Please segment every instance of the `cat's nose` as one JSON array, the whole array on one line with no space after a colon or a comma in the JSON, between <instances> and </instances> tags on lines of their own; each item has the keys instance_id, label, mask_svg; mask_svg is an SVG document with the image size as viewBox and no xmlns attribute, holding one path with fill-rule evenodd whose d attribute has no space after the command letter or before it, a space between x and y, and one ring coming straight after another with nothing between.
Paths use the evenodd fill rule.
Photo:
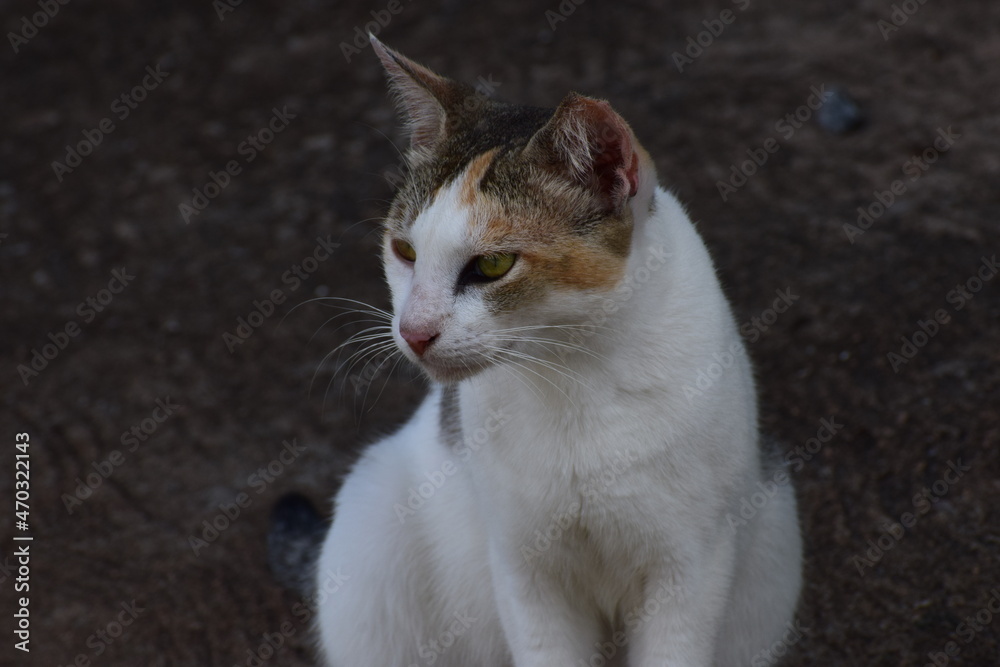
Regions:
<instances>
[{"instance_id":1,"label":"cat's nose","mask_svg":"<svg viewBox=\"0 0 1000 667\"><path fill-rule=\"evenodd\" d=\"M422 356L426 350L438 337L439 333L429 333L425 331L411 331L401 327L400 334L410 347L418 356Z\"/></svg>"}]
</instances>

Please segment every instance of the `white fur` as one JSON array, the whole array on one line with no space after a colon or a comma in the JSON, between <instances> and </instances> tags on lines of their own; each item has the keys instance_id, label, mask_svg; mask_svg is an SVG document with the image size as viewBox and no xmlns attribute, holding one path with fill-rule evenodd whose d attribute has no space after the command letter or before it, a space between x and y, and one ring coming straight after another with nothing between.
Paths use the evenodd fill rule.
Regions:
<instances>
[{"instance_id":1,"label":"white fur","mask_svg":"<svg viewBox=\"0 0 1000 667\"><path fill-rule=\"evenodd\" d=\"M761 482L755 390L750 367L705 247L678 202L646 176L632 204L636 227L624 284L612 293L552 292L541 306L499 317L492 317L473 289L455 297L454 276L479 249L454 189L444 191L413 224L410 241L418 252L415 269L391 256L386 262L395 311L395 336L402 318L441 330L427 354L431 375L483 354L498 328L532 325L595 325L590 334L573 338L566 329L539 329L562 345L515 345L514 352L530 353L546 362L496 363L460 383L459 403L465 443L453 449L442 442L439 424L440 386L436 386L405 427L367 449L337 495L334 520L318 565L319 582L339 574L345 583L320 606L318 624L325 661L329 666L559 667L608 664L636 667L745 665L780 637L793 612L800 587L800 540L793 491L786 484L746 525L735 531L725 519ZM728 353L733 362L700 396L683 390ZM645 212L655 197L655 214Z\"/></svg>"}]
</instances>

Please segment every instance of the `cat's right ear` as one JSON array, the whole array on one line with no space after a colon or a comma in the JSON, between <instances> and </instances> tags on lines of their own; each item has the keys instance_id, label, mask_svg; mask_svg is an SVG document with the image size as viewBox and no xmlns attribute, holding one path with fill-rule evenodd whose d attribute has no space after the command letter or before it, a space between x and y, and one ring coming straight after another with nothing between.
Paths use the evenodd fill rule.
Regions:
<instances>
[{"instance_id":1,"label":"cat's right ear","mask_svg":"<svg viewBox=\"0 0 1000 667\"><path fill-rule=\"evenodd\" d=\"M374 50L380 59L389 77L389 86L400 112L406 116L406 124L413 149L432 149L446 134L448 114L447 109L449 102L455 95L458 84L435 73L382 44L375 36L369 33L369 37Z\"/></svg>"},{"instance_id":2,"label":"cat's right ear","mask_svg":"<svg viewBox=\"0 0 1000 667\"><path fill-rule=\"evenodd\" d=\"M633 132L623 118L605 101L571 93L566 96L547 123L531 139L525 149L525 153L584 186L602 201L609 210L621 210L638 191L641 178L639 148Z\"/></svg>"}]
</instances>

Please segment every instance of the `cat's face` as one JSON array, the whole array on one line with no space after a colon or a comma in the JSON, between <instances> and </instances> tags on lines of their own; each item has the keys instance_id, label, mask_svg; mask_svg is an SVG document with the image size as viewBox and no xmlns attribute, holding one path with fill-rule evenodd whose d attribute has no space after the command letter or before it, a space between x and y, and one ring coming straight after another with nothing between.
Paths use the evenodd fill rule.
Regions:
<instances>
[{"instance_id":1,"label":"cat's face","mask_svg":"<svg viewBox=\"0 0 1000 667\"><path fill-rule=\"evenodd\" d=\"M409 173L386 218L383 246L384 267L393 297L393 337L403 353L438 381L459 381L497 363L523 368L532 361L566 349L568 334L590 320L623 277L630 250L634 220L631 202L640 188L640 171L652 170L627 125L606 103L572 94L554 111L487 101L468 87L443 79L373 41L410 120Z\"/></svg>"}]
</instances>

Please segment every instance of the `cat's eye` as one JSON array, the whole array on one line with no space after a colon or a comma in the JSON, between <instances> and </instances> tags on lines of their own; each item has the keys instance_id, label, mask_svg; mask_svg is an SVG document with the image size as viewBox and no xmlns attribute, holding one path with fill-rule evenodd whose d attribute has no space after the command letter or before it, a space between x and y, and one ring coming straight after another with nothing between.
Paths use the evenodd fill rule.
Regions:
<instances>
[{"instance_id":1,"label":"cat's eye","mask_svg":"<svg viewBox=\"0 0 1000 667\"><path fill-rule=\"evenodd\" d=\"M414 262L416 259L416 254L415 250L411 244L400 239L396 239L392 243L393 248L397 255L404 260L410 262Z\"/></svg>"},{"instance_id":2,"label":"cat's eye","mask_svg":"<svg viewBox=\"0 0 1000 667\"><path fill-rule=\"evenodd\" d=\"M510 271L514 264L516 259L516 255L509 253L494 253L476 258L474 262L474 272L478 278L488 280L495 280L500 278Z\"/></svg>"}]
</instances>

